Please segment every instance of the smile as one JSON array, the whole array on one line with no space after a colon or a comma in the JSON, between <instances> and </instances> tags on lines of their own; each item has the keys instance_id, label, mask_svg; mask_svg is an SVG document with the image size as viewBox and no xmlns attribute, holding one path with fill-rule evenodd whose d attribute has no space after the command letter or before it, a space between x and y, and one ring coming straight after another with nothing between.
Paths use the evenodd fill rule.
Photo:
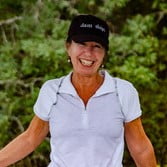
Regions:
<instances>
[{"instance_id":1,"label":"smile","mask_svg":"<svg viewBox=\"0 0 167 167\"><path fill-rule=\"evenodd\" d=\"M80 59L81 64L85 66L89 66L89 67L93 65L94 61L87 60L83 59Z\"/></svg>"}]
</instances>

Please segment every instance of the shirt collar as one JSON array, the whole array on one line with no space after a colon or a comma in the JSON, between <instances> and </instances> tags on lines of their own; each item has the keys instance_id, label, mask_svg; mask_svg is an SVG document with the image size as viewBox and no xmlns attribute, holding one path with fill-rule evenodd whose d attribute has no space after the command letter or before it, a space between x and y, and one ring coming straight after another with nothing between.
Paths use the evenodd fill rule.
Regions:
<instances>
[{"instance_id":1,"label":"shirt collar","mask_svg":"<svg viewBox=\"0 0 167 167\"><path fill-rule=\"evenodd\" d=\"M72 72L71 72L66 76L64 77L60 88L59 91L59 93L63 93L70 94L74 96L77 96L77 93L73 85L72 86L71 78Z\"/></svg>"},{"instance_id":2,"label":"shirt collar","mask_svg":"<svg viewBox=\"0 0 167 167\"><path fill-rule=\"evenodd\" d=\"M102 71L102 73L104 76L104 81L100 88L99 88L93 96L95 97L98 96L109 93L115 92L115 87L114 78L111 76L110 75L107 71ZM59 91L59 93L63 93L70 94L74 96L78 96L76 91L74 87L71 82L71 78L72 72L71 72L66 76L64 77L60 88Z\"/></svg>"},{"instance_id":3,"label":"shirt collar","mask_svg":"<svg viewBox=\"0 0 167 167\"><path fill-rule=\"evenodd\" d=\"M100 88L98 89L94 95L95 96L93 97L98 96L109 93L115 92L115 85L114 78L111 76L110 75L107 71L102 71L102 72L104 75L104 81Z\"/></svg>"}]
</instances>

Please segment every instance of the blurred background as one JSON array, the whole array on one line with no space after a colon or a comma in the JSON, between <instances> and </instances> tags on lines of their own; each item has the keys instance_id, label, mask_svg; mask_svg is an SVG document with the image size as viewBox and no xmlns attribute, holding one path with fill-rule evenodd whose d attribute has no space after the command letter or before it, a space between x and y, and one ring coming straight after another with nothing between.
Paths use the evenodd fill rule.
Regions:
<instances>
[{"instance_id":1,"label":"blurred background","mask_svg":"<svg viewBox=\"0 0 167 167\"><path fill-rule=\"evenodd\" d=\"M66 40L68 27L71 20L76 14L93 14L106 20L110 28L110 45L104 68L107 69L111 75L123 78L132 82L137 89L139 93L143 114L142 118L145 130L153 144L158 162L160 167L166 167L167 161L167 4L166 0L87 0L18 0L0 0L0 149L27 128L30 121L33 116L33 106L39 92L41 85L47 80L65 75L72 69L68 63L64 45ZM50 150L49 143L49 135L41 146L28 157L11 167L46 167L49 161L49 154ZM135 167L133 160L130 158L128 150L126 149L123 162L125 167Z\"/></svg>"}]
</instances>

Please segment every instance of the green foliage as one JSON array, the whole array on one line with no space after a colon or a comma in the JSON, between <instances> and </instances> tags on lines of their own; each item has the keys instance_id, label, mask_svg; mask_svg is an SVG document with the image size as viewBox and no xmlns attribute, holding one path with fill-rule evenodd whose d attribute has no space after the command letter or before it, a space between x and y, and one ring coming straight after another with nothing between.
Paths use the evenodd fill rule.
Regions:
<instances>
[{"instance_id":1,"label":"green foliage","mask_svg":"<svg viewBox=\"0 0 167 167\"><path fill-rule=\"evenodd\" d=\"M124 7L124 5L125 7L128 1L129 3L129 0L111 0L113 1L109 0L105 0L104 3L100 8L100 12L104 14L104 16L112 16L113 12L113 11L118 10Z\"/></svg>"},{"instance_id":2,"label":"green foliage","mask_svg":"<svg viewBox=\"0 0 167 167\"><path fill-rule=\"evenodd\" d=\"M167 91L166 87L167 83L167 42L166 38L167 34L166 21L167 15L166 11L167 7L165 1L161 0L146 1L140 0L135 1L129 0L92 0L88 1L74 0L70 1L64 0L60 1L56 0L38 0L24 1L1 0L0 7L0 35L0 65L0 128L0 143L0 147L2 147L28 127L29 123L33 116L33 106L41 86L46 80L66 75L71 69L67 62L66 52L64 47L67 34L67 28L72 17L79 13L88 13L97 15L107 20L111 30L109 51L106 60L106 68L112 75L126 79L132 82L139 92L143 114L143 121L146 132L150 138L154 146L159 164L163 167L167 162L167 124L165 119L167 116L166 108L167 110ZM46 166L49 160L49 155L50 149L48 139L32 154L29 157L13 166ZM124 166L135 166L126 150L124 161ZM19 20L16 16L20 16Z\"/></svg>"}]
</instances>

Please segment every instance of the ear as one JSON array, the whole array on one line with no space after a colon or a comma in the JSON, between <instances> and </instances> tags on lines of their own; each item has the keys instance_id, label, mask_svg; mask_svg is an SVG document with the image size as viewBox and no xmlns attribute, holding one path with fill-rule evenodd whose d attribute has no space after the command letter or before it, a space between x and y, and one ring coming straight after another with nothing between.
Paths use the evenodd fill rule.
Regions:
<instances>
[{"instance_id":1,"label":"ear","mask_svg":"<svg viewBox=\"0 0 167 167\"><path fill-rule=\"evenodd\" d=\"M68 42L66 42L65 45L67 55L68 59L70 57L69 54L70 43Z\"/></svg>"},{"instance_id":2,"label":"ear","mask_svg":"<svg viewBox=\"0 0 167 167\"><path fill-rule=\"evenodd\" d=\"M71 44L72 43L66 42L65 45L66 49L68 50Z\"/></svg>"}]
</instances>

